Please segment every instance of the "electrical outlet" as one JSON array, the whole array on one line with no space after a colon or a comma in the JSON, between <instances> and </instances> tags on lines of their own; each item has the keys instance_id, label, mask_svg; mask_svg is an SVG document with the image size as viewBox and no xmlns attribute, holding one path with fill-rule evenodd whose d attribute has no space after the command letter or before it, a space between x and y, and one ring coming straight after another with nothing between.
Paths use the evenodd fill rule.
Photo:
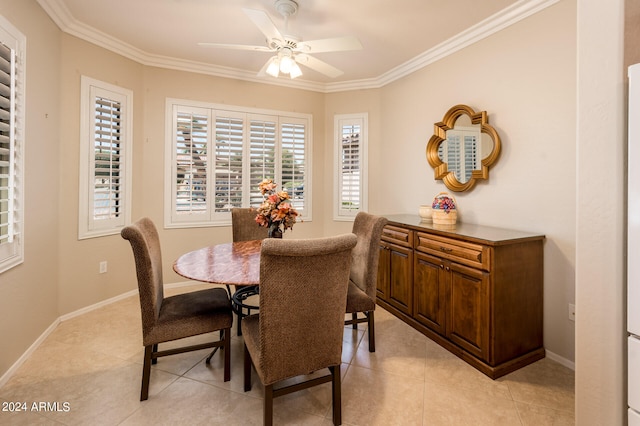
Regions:
<instances>
[{"instance_id":1,"label":"electrical outlet","mask_svg":"<svg viewBox=\"0 0 640 426\"><path fill-rule=\"evenodd\" d=\"M575 321L575 320L576 313L575 304L569 304L568 308L569 318L571 321Z\"/></svg>"},{"instance_id":2,"label":"electrical outlet","mask_svg":"<svg viewBox=\"0 0 640 426\"><path fill-rule=\"evenodd\" d=\"M99 264L99 273L102 274L107 272L107 261L101 261Z\"/></svg>"}]
</instances>

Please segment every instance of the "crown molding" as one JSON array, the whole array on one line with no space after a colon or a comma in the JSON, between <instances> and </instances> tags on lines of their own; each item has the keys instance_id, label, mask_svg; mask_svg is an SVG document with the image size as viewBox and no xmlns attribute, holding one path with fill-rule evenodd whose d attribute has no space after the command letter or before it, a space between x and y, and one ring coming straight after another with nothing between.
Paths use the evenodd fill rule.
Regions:
<instances>
[{"instance_id":1,"label":"crown molding","mask_svg":"<svg viewBox=\"0 0 640 426\"><path fill-rule=\"evenodd\" d=\"M148 53L76 20L72 15L62 0L37 0L38 3L62 31L66 33L111 51L144 65L156 67L204 74L221 77L325 93L332 93L345 91L380 88L406 76L452 54L559 2L561 0L521 0L504 9L455 36L375 78L331 83L319 83L298 79L293 80L259 77L253 72L232 68L152 54Z\"/></svg>"},{"instance_id":2,"label":"crown molding","mask_svg":"<svg viewBox=\"0 0 640 426\"><path fill-rule=\"evenodd\" d=\"M561 0L521 0L504 9L442 43L383 74L377 78L380 87L384 86L410 74L492 35L530 16L555 4Z\"/></svg>"}]
</instances>

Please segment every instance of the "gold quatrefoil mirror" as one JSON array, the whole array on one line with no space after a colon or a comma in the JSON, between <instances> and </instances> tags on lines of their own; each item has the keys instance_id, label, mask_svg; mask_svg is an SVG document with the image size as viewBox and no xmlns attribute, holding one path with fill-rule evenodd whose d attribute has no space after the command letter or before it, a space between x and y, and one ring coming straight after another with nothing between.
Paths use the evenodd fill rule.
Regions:
<instances>
[{"instance_id":1,"label":"gold quatrefoil mirror","mask_svg":"<svg viewBox=\"0 0 640 426\"><path fill-rule=\"evenodd\" d=\"M495 129L488 124L487 111L475 112L471 107L464 105L456 105L447 111L442 121L434 124L434 134L428 142L426 152L428 162L434 170L435 179L442 180L448 189L458 192L470 190L479 179L488 179L490 167L497 161L501 150L501 140Z\"/></svg>"}]
</instances>

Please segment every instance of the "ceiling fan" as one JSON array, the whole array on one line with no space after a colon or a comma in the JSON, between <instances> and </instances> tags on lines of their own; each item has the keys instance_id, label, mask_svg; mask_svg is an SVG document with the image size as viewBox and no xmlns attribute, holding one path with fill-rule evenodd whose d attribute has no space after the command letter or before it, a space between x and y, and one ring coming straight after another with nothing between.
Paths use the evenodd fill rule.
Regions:
<instances>
[{"instance_id":1,"label":"ceiling fan","mask_svg":"<svg viewBox=\"0 0 640 426\"><path fill-rule=\"evenodd\" d=\"M358 39L351 36L305 41L286 33L288 25L288 18L296 14L299 5L293 0L275 0L275 9L284 17L285 25L285 33L281 33L267 14L263 10L247 9L242 10L266 37L266 46L261 46L215 43L198 43L198 45L205 47L235 49L275 53L272 57L267 61L258 74L262 76L266 74L277 78L280 73L289 75L292 79L298 77L302 74L299 64L333 78L340 76L344 72L331 65L312 56L313 53L358 50L362 49L362 45Z\"/></svg>"}]
</instances>

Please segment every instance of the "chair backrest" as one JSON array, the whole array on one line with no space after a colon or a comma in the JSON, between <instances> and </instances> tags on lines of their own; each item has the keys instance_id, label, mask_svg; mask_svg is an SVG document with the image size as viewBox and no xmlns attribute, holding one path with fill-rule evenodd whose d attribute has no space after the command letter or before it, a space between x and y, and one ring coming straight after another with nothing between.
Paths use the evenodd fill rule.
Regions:
<instances>
[{"instance_id":1,"label":"chair backrest","mask_svg":"<svg viewBox=\"0 0 640 426\"><path fill-rule=\"evenodd\" d=\"M143 218L121 230L121 236L130 242L132 248L135 261L142 317L143 337L156 324L164 296L163 291L162 261L159 237L154 223L148 218Z\"/></svg>"},{"instance_id":2,"label":"chair backrest","mask_svg":"<svg viewBox=\"0 0 640 426\"><path fill-rule=\"evenodd\" d=\"M253 240L261 240L268 237L268 227L263 227L258 225L255 220L257 213L257 209L247 208L232 208L232 226L233 242Z\"/></svg>"},{"instance_id":3,"label":"chair backrest","mask_svg":"<svg viewBox=\"0 0 640 426\"><path fill-rule=\"evenodd\" d=\"M350 274L350 280L369 296L375 300L379 255L379 245L384 226L388 223L387 219L383 217L374 215L364 212L359 212L354 220L352 232L357 236L357 244L352 253L353 257Z\"/></svg>"},{"instance_id":4,"label":"chair backrest","mask_svg":"<svg viewBox=\"0 0 640 426\"><path fill-rule=\"evenodd\" d=\"M264 384L268 385L287 378L309 373L330 366L339 365L341 361L344 319L351 254L357 240L354 234L344 234L334 237L296 240L266 239L262 242L260 269L259 331L260 335L260 357L258 361L264 376Z\"/></svg>"}]
</instances>

